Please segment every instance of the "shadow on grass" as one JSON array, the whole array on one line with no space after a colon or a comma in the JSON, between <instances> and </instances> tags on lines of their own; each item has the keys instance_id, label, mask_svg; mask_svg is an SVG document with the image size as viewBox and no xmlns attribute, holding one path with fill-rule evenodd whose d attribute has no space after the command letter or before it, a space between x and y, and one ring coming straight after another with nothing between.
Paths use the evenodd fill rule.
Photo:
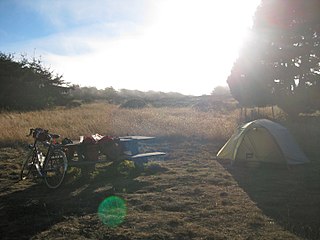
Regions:
<instances>
[{"instance_id":1,"label":"shadow on grass","mask_svg":"<svg viewBox=\"0 0 320 240\"><path fill-rule=\"evenodd\" d=\"M0 205L0 217L7 220L0 223L1 239L29 239L39 233L48 229L57 223L64 221L70 217L78 217L89 214L95 214L100 203L108 196L117 195L121 197L121 193L132 193L149 184L134 179L135 176L123 176L116 174L113 168L109 167L105 167L97 172L89 178L82 178L78 176L68 176L64 184L57 189L53 190L47 188L42 181L37 184L23 182L13 183L15 190L10 192L6 190L2 193Z\"/></svg>"},{"instance_id":2,"label":"shadow on grass","mask_svg":"<svg viewBox=\"0 0 320 240\"><path fill-rule=\"evenodd\" d=\"M244 189L250 197L265 214L279 224L285 229L301 237L309 239L320 239L320 165L314 163L307 165L293 167L289 169L285 166L258 164L254 166L232 166L222 163L222 164L233 176L238 183L240 187Z\"/></svg>"}]
</instances>

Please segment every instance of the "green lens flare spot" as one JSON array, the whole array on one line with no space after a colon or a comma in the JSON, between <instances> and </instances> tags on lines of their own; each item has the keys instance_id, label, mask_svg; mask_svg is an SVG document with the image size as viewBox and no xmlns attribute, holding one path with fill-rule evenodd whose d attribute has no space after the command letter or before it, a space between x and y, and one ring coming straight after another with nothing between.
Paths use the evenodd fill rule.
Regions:
<instances>
[{"instance_id":1,"label":"green lens flare spot","mask_svg":"<svg viewBox=\"0 0 320 240\"><path fill-rule=\"evenodd\" d=\"M112 196L107 198L99 205L98 210L98 216L102 223L108 226L113 228L116 227L121 224L124 220L126 216L127 211L125 202L124 200L120 198L115 196Z\"/></svg>"}]
</instances>

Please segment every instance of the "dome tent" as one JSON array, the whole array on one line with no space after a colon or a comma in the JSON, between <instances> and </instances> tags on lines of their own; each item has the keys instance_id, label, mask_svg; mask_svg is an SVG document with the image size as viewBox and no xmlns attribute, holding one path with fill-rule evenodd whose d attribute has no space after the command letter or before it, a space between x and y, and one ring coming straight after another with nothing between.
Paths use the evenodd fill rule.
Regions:
<instances>
[{"instance_id":1,"label":"dome tent","mask_svg":"<svg viewBox=\"0 0 320 240\"><path fill-rule=\"evenodd\" d=\"M223 159L229 159L235 162L240 162L253 161L275 163L300 164L310 162L302 151L289 132L288 129L281 125L272 121L265 119L260 119L245 124L237 129L237 130L220 150L217 155L218 158Z\"/></svg>"}]
</instances>

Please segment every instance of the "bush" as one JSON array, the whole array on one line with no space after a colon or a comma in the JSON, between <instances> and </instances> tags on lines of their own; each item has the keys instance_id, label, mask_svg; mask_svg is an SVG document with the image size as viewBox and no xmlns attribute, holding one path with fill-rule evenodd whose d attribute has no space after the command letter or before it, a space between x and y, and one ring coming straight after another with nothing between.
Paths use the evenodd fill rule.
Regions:
<instances>
[{"instance_id":1,"label":"bush","mask_svg":"<svg viewBox=\"0 0 320 240\"><path fill-rule=\"evenodd\" d=\"M120 105L120 108L124 108L137 109L143 108L147 106L147 103L142 99L131 99Z\"/></svg>"},{"instance_id":2,"label":"bush","mask_svg":"<svg viewBox=\"0 0 320 240\"><path fill-rule=\"evenodd\" d=\"M134 162L129 160L125 160L123 161L118 165L117 170L118 173L125 176L129 176L134 174L136 170Z\"/></svg>"}]
</instances>

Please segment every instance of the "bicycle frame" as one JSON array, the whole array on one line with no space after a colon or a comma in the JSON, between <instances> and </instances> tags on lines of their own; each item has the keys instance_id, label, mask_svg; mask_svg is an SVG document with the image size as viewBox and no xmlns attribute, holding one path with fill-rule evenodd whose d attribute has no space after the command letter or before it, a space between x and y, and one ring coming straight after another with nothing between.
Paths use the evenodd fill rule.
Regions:
<instances>
[{"instance_id":1,"label":"bicycle frame","mask_svg":"<svg viewBox=\"0 0 320 240\"><path fill-rule=\"evenodd\" d=\"M30 150L32 150L36 160L34 164L37 170L38 174L42 177L44 177L45 172L43 170L45 164L48 160L50 156L50 154L54 147L54 143L53 145L50 140L50 142L41 142L46 148L47 146L47 151L45 155L43 156L41 156L42 152L40 151L38 146L39 142L37 139L35 139L33 144L31 145L29 145ZM44 157L44 159L40 159L40 157Z\"/></svg>"},{"instance_id":2,"label":"bicycle frame","mask_svg":"<svg viewBox=\"0 0 320 240\"><path fill-rule=\"evenodd\" d=\"M60 186L64 178L68 165L67 158L64 151L62 149L60 144L56 144L55 139L59 138L59 135L47 133L49 131L38 128L35 129L30 129L30 133L26 136L30 136L33 134L34 139L34 143L29 146L30 152L27 157L23 163L20 175L20 179L23 180L27 178L30 173L36 173L43 178L46 184L50 188L56 188ZM43 144L46 150L40 149L39 142ZM45 153L45 155L42 154Z\"/></svg>"}]
</instances>

